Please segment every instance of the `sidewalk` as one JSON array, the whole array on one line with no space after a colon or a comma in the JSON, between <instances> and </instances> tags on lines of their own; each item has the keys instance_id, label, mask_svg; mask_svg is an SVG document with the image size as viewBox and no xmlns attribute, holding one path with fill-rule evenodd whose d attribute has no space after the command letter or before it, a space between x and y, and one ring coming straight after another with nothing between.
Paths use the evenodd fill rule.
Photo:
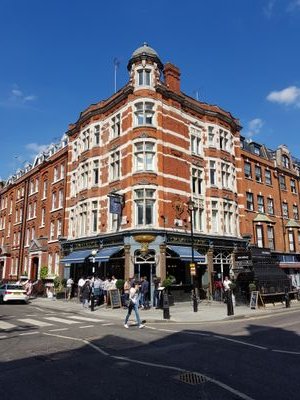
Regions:
<instances>
[{"instance_id":1,"label":"sidewalk","mask_svg":"<svg viewBox=\"0 0 300 400\"><path fill-rule=\"evenodd\" d=\"M140 315L141 319L149 323L160 322L194 323L221 321L229 321L233 319L253 318L276 313L283 313L300 310L300 301L292 301L290 308L286 308L284 303L270 304L263 308L253 309L246 305L242 305L234 307L234 316L227 316L227 306L223 303L203 300L198 306L198 312L194 312L191 302L183 302L177 303L170 308L170 319L163 319L163 309L156 309L144 310L140 309ZM82 313L86 316L89 315L98 318L105 317L110 319L114 319L122 321L125 317L127 310L122 308L112 308L104 306L96 307L94 313L88 309L83 309L81 305L74 298L70 301L62 300L55 300L44 298L37 298L30 301L31 305L48 309L74 313Z\"/></svg>"}]
</instances>

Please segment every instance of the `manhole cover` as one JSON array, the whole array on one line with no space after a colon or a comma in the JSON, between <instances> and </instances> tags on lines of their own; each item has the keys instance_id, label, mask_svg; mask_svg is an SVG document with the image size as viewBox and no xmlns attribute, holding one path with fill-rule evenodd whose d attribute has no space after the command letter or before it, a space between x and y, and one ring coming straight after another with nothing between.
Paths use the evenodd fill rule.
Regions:
<instances>
[{"instance_id":1,"label":"manhole cover","mask_svg":"<svg viewBox=\"0 0 300 400\"><path fill-rule=\"evenodd\" d=\"M183 373L175 377L177 379L184 383L192 385L196 385L201 384L207 381L206 377L198 373L186 372L187 373Z\"/></svg>"}]
</instances>

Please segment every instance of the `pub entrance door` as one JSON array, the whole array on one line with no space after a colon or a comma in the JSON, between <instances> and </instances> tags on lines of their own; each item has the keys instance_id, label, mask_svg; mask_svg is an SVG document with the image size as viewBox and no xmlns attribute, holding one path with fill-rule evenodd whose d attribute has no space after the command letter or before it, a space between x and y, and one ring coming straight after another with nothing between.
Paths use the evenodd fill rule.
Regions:
<instances>
[{"instance_id":1,"label":"pub entrance door","mask_svg":"<svg viewBox=\"0 0 300 400\"><path fill-rule=\"evenodd\" d=\"M136 250L134 256L134 276L136 280L140 281L141 278L146 276L149 282L150 290L149 296L151 302L152 301L154 288L153 278L156 274L156 269L155 250L150 250L146 253L144 253L139 250Z\"/></svg>"}]
</instances>

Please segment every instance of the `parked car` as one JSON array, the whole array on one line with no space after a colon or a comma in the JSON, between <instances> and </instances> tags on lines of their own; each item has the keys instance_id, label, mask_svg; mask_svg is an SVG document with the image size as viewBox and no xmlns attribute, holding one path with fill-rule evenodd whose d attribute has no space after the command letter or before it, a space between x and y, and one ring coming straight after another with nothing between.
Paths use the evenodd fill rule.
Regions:
<instances>
[{"instance_id":1,"label":"parked car","mask_svg":"<svg viewBox=\"0 0 300 400\"><path fill-rule=\"evenodd\" d=\"M0 303L11 301L22 301L26 303L28 303L29 298L26 293L26 291L22 285L7 283L6 284L2 284L0 287Z\"/></svg>"}]
</instances>

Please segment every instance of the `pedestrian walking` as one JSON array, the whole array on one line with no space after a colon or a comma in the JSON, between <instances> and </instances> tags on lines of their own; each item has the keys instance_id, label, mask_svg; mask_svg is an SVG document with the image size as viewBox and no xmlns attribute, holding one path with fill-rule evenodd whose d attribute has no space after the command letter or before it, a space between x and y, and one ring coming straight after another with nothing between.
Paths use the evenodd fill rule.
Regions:
<instances>
[{"instance_id":1,"label":"pedestrian walking","mask_svg":"<svg viewBox=\"0 0 300 400\"><path fill-rule=\"evenodd\" d=\"M71 298L73 285L74 283L73 279L71 277L69 278L68 279L66 283L66 287L67 291L66 294L67 300L70 300Z\"/></svg>"},{"instance_id":2,"label":"pedestrian walking","mask_svg":"<svg viewBox=\"0 0 300 400\"><path fill-rule=\"evenodd\" d=\"M145 327L144 326L141 321L138 308L139 306L139 286L137 283L135 286L130 288L129 295L129 303L128 310L127 314L125 318L124 327L128 329L129 328L128 321L131 315L133 309L135 313L135 318L139 328L141 329Z\"/></svg>"},{"instance_id":3,"label":"pedestrian walking","mask_svg":"<svg viewBox=\"0 0 300 400\"><path fill-rule=\"evenodd\" d=\"M91 290L90 281L88 280L86 280L85 283L82 288L82 305L84 308L88 308L88 306L90 298L90 294Z\"/></svg>"}]
</instances>

